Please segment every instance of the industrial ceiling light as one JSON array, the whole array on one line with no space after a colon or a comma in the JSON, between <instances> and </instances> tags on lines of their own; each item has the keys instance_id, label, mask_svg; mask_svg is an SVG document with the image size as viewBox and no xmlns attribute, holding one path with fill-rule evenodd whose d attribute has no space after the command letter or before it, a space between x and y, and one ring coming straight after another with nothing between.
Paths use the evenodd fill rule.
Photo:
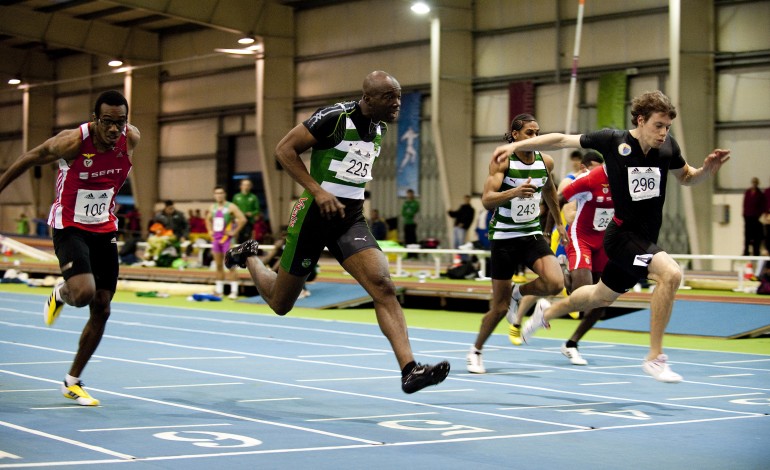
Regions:
<instances>
[{"instance_id":1,"label":"industrial ceiling light","mask_svg":"<svg viewBox=\"0 0 770 470\"><path fill-rule=\"evenodd\" d=\"M240 44L244 45L248 45L253 44L256 40L254 36L250 34L241 38L236 41Z\"/></svg>"},{"instance_id":2,"label":"industrial ceiling light","mask_svg":"<svg viewBox=\"0 0 770 470\"><path fill-rule=\"evenodd\" d=\"M429 13L431 10L430 6L425 2L419 1L412 4L411 9L414 13L422 15Z\"/></svg>"},{"instance_id":3,"label":"industrial ceiling light","mask_svg":"<svg viewBox=\"0 0 770 470\"><path fill-rule=\"evenodd\" d=\"M21 81L18 77L16 77L9 79L8 82L9 85L18 85L22 82Z\"/></svg>"},{"instance_id":4,"label":"industrial ceiling light","mask_svg":"<svg viewBox=\"0 0 770 470\"><path fill-rule=\"evenodd\" d=\"M113 59L108 62L108 65L111 67L120 67L123 65L123 61L119 59Z\"/></svg>"}]
</instances>

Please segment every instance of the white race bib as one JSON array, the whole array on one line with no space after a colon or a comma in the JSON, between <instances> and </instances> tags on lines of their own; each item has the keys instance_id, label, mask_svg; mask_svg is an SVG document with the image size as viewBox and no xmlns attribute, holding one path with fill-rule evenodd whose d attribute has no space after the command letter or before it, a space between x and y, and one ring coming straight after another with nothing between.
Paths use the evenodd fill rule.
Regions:
<instances>
[{"instance_id":1,"label":"white race bib","mask_svg":"<svg viewBox=\"0 0 770 470\"><path fill-rule=\"evenodd\" d=\"M660 196L660 190L661 176L660 169L656 167L628 167L628 178L629 190L632 200L636 201L648 199Z\"/></svg>"},{"instance_id":2,"label":"white race bib","mask_svg":"<svg viewBox=\"0 0 770 470\"><path fill-rule=\"evenodd\" d=\"M594 211L593 228L596 231L605 231L609 223L612 219L614 215L615 209L613 208L596 208L595 213Z\"/></svg>"},{"instance_id":3,"label":"white race bib","mask_svg":"<svg viewBox=\"0 0 770 470\"><path fill-rule=\"evenodd\" d=\"M366 183L372 180L372 167L377 154L373 147L367 148L354 144L342 161L332 161L330 169L336 172L335 177L341 180L356 184Z\"/></svg>"},{"instance_id":4,"label":"white race bib","mask_svg":"<svg viewBox=\"0 0 770 470\"><path fill-rule=\"evenodd\" d=\"M511 217L515 223L522 223L529 222L537 218L540 213L540 197L522 198L516 197L511 200Z\"/></svg>"},{"instance_id":5,"label":"white race bib","mask_svg":"<svg viewBox=\"0 0 770 470\"><path fill-rule=\"evenodd\" d=\"M212 222L212 226L213 232L218 233L220 233L224 231L225 225L225 218L223 217L214 217Z\"/></svg>"},{"instance_id":6,"label":"white race bib","mask_svg":"<svg viewBox=\"0 0 770 470\"><path fill-rule=\"evenodd\" d=\"M85 224L100 224L109 221L110 213L110 207L114 192L112 188L101 190L91 190L79 189L77 194L73 220L78 223Z\"/></svg>"}]
</instances>

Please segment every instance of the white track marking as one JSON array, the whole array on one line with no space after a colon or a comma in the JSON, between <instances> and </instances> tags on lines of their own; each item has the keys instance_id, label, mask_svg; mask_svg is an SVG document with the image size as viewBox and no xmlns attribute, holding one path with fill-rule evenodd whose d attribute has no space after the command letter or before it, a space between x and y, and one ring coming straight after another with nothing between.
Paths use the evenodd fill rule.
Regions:
<instances>
[{"instance_id":1,"label":"white track marking","mask_svg":"<svg viewBox=\"0 0 770 470\"><path fill-rule=\"evenodd\" d=\"M125 460L133 460L136 458L130 455L110 450L106 448L92 445L72 439L25 427L3 421L0 421L0 426L4 426L13 429L27 433L54 440L108 455Z\"/></svg>"}]
</instances>

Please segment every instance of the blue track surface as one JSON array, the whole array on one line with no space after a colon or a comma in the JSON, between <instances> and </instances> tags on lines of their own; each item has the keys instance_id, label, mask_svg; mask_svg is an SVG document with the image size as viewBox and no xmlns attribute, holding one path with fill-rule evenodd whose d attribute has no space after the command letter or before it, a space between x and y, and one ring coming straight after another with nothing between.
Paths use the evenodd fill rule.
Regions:
<instances>
[{"instance_id":1,"label":"blue track surface","mask_svg":"<svg viewBox=\"0 0 770 470\"><path fill-rule=\"evenodd\" d=\"M640 366L646 347L586 342L581 348L590 366L572 367L558 351L559 341L535 338L530 346L514 348L504 336L492 336L484 353L489 374L475 377L465 372L464 355L476 334L411 328L410 337L418 360L431 363L448 357L454 369L445 383L410 396L402 393L395 359L376 325L121 304L115 304L103 343L83 376L86 386L103 404L96 408L80 407L60 395L58 388L72 357L87 311L67 307L53 329L42 326L42 295L0 294L0 468L130 465L122 468L304 468L308 469L387 468L497 469L502 468L767 468L770 452L770 356L669 349L673 369L685 377L683 384L660 384L642 373Z\"/></svg>"},{"instance_id":2,"label":"blue track surface","mask_svg":"<svg viewBox=\"0 0 770 470\"><path fill-rule=\"evenodd\" d=\"M666 333L699 336L738 337L749 332L769 327L770 323L770 307L763 305L742 304L723 302L710 302L677 300L674 305L672 316L667 328ZM604 329L648 332L650 327L650 309L645 309L640 311L613 318L597 323L595 328Z\"/></svg>"},{"instance_id":3,"label":"blue track surface","mask_svg":"<svg viewBox=\"0 0 770 470\"><path fill-rule=\"evenodd\" d=\"M357 284L350 284L327 282L315 282L306 284L305 288L310 292L309 296L296 300L295 307L324 309L335 307L339 305L359 305L367 302L371 302L371 298L364 288ZM240 302L266 305L266 303L260 295L239 300Z\"/></svg>"}]
</instances>

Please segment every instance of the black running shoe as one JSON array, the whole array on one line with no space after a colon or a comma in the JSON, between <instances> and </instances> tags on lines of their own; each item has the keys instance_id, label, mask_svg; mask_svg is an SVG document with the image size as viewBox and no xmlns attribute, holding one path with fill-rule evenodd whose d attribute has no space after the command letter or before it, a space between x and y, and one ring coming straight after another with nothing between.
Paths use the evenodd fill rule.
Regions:
<instances>
[{"instance_id":1,"label":"black running shoe","mask_svg":"<svg viewBox=\"0 0 770 470\"><path fill-rule=\"evenodd\" d=\"M402 378L402 389L405 393L410 394L418 391L428 386L436 385L444 381L450 370L450 365L447 361L443 361L435 365L423 365L418 363L410 373Z\"/></svg>"},{"instance_id":2,"label":"black running shoe","mask_svg":"<svg viewBox=\"0 0 770 470\"><path fill-rule=\"evenodd\" d=\"M227 251L224 258L224 265L229 269L237 265L242 268L246 268L246 262L247 258L258 255L259 242L255 240L249 240Z\"/></svg>"}]
</instances>

